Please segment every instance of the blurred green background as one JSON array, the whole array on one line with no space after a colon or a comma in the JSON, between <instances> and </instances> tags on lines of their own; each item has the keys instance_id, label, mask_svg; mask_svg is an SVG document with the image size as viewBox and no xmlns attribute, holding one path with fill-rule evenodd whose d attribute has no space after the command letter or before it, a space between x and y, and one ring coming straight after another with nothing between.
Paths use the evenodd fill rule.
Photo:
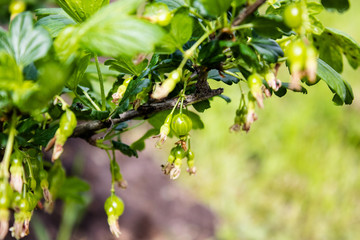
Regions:
<instances>
[{"instance_id":1,"label":"blurred green background","mask_svg":"<svg viewBox=\"0 0 360 240\"><path fill-rule=\"evenodd\" d=\"M265 108L257 111L259 119L253 125L249 133L229 133L228 129L233 123L234 114L239 102L239 92L237 87L225 87L225 94L232 98L232 103L226 104L220 97L213 100L211 109L201 115L206 126L203 131L193 131L192 136L192 148L196 155L198 174L194 177L189 177L183 173L179 180L195 195L212 208L219 216L217 239L234 239L257 240L274 239L278 240L315 239L360 239L360 112L359 95L360 85L358 77L360 72L352 70L346 62L344 78L352 84L355 96L352 106L336 106L331 102L332 94L323 82L308 88L308 95L290 92L281 99L275 96L265 101ZM360 43L360 1L352 0L351 9L343 14L323 12L320 17L325 26L336 28L347 33ZM279 79L289 82L289 76L284 70ZM221 86L215 83L213 87Z\"/></svg>"}]
</instances>

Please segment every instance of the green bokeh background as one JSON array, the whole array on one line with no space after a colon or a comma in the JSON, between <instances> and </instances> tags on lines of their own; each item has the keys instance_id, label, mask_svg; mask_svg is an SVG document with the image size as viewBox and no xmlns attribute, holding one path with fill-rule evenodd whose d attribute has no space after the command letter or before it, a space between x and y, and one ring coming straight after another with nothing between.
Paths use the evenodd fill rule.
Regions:
<instances>
[{"instance_id":1,"label":"green bokeh background","mask_svg":"<svg viewBox=\"0 0 360 240\"><path fill-rule=\"evenodd\" d=\"M203 131L193 131L192 136L192 147L196 157L198 172L195 177L181 176L180 180L195 195L211 207L219 215L217 239L234 239L257 240L273 239L277 240L346 239L360 239L360 108L359 97L360 83L359 78L360 70L353 71L346 62L343 77L352 84L355 96L352 106L334 106L331 92L323 82L308 88L308 95L289 92L283 99L274 96L265 101L265 108L256 110L259 118L253 125L249 133L229 133L228 128L232 125L234 116L239 100L239 92L237 87L225 87L225 94L232 98L232 102L228 104L218 97L211 102L213 108L205 112L202 116L206 126ZM325 26L336 28L347 33L360 43L360 1L352 0L351 9L343 14L324 12L319 16ZM289 76L283 69L279 79L289 82ZM225 86L215 83L213 87Z\"/></svg>"}]
</instances>

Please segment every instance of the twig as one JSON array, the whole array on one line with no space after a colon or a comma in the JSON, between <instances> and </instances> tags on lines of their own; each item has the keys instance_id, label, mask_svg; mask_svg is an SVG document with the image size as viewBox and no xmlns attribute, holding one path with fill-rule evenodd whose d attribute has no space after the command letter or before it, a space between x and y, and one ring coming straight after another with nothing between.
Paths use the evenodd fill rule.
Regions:
<instances>
[{"instance_id":1,"label":"twig","mask_svg":"<svg viewBox=\"0 0 360 240\"><path fill-rule=\"evenodd\" d=\"M156 113L173 108L177 101L177 97L172 99L167 100L160 102L156 102L142 105L136 110L130 110L119 115L119 117L111 120L101 121L97 120L84 122L79 124L75 129L72 137L77 137L81 138L88 139L95 134L95 132L101 129L109 128L113 122L114 126L116 124L140 117L147 118ZM184 100L184 104L188 105L203 101L215 96L217 96L223 93L223 88L218 88L220 89L210 90L204 93L197 93L191 94L186 96Z\"/></svg>"},{"instance_id":2,"label":"twig","mask_svg":"<svg viewBox=\"0 0 360 240\"><path fill-rule=\"evenodd\" d=\"M265 0L258 0L253 4L248 6L242 11L239 14L235 19L233 22L232 27L238 26L239 25L249 16L254 12L263 4L267 1Z\"/></svg>"}]
</instances>

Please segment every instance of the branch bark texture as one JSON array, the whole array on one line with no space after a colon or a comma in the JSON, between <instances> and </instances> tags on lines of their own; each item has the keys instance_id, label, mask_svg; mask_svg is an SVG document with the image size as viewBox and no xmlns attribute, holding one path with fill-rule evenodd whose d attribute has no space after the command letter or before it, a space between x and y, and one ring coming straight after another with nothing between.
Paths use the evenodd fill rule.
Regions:
<instances>
[{"instance_id":1,"label":"branch bark texture","mask_svg":"<svg viewBox=\"0 0 360 240\"><path fill-rule=\"evenodd\" d=\"M263 4L267 1L265 0L257 0L254 4L250 5L243 9L235 19L233 22L232 27L237 26L241 24L244 20L254 12Z\"/></svg>"},{"instance_id":2,"label":"branch bark texture","mask_svg":"<svg viewBox=\"0 0 360 240\"><path fill-rule=\"evenodd\" d=\"M127 121L138 117L147 118L156 113L166 110L172 109L176 103L178 98L174 98L160 102L155 102L147 104L142 105L136 110L130 110L119 115L119 118L103 121L96 120L84 122L79 124L75 129L72 137L77 137L87 139L94 135L98 130L108 128L115 124ZM206 100L215 96L217 96L223 93L223 88L212 90L202 93L196 93L187 95L184 101L184 105L189 105Z\"/></svg>"}]
</instances>

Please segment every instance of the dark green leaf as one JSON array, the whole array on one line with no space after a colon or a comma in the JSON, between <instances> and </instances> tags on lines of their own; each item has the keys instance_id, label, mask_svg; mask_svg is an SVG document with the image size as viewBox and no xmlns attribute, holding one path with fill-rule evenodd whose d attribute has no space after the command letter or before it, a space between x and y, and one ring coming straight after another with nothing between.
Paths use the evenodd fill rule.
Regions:
<instances>
[{"instance_id":1,"label":"dark green leaf","mask_svg":"<svg viewBox=\"0 0 360 240\"><path fill-rule=\"evenodd\" d=\"M185 111L185 115L186 114L191 118L192 122L192 129L196 130L197 129L202 129L204 128L204 124L201 119L199 115L193 112L189 111Z\"/></svg>"},{"instance_id":2,"label":"dark green leaf","mask_svg":"<svg viewBox=\"0 0 360 240\"><path fill-rule=\"evenodd\" d=\"M210 106L210 102L209 100L206 100L193 104L193 106L195 109L197 111L202 113L203 112L207 109L208 109L212 106Z\"/></svg>"},{"instance_id":3,"label":"dark green leaf","mask_svg":"<svg viewBox=\"0 0 360 240\"><path fill-rule=\"evenodd\" d=\"M46 147L46 146L50 140L51 139L54 137L55 133L57 130L59 126L57 125L55 126L53 126L44 130L39 129L35 132L33 140L33 144L41 146Z\"/></svg>"},{"instance_id":4,"label":"dark green leaf","mask_svg":"<svg viewBox=\"0 0 360 240\"><path fill-rule=\"evenodd\" d=\"M340 74L337 72L326 63L323 60L319 59L318 62L318 69L317 74L322 80L326 82L326 83L333 92L338 95L342 102L344 102L347 104L351 103L353 99L352 91L350 86L348 85L350 84L345 83Z\"/></svg>"},{"instance_id":5,"label":"dark green leaf","mask_svg":"<svg viewBox=\"0 0 360 240\"><path fill-rule=\"evenodd\" d=\"M98 120L103 120L109 117L109 112L107 111L100 111L92 110L90 116L91 119Z\"/></svg>"},{"instance_id":6,"label":"dark green leaf","mask_svg":"<svg viewBox=\"0 0 360 240\"><path fill-rule=\"evenodd\" d=\"M284 82L282 82L282 85L278 91L281 98L283 92L285 91L281 90L283 89L287 90L286 89L296 92L300 92L304 94L307 94L308 93L306 89L307 88L305 88L301 86L301 88L299 89L293 89L291 88L290 90L289 85L291 84ZM284 92L286 93L286 91Z\"/></svg>"},{"instance_id":7,"label":"dark green leaf","mask_svg":"<svg viewBox=\"0 0 360 240\"><path fill-rule=\"evenodd\" d=\"M341 13L349 9L350 5L348 0L321 0L322 5L328 10L331 11L337 10L340 14Z\"/></svg>"},{"instance_id":8,"label":"dark green leaf","mask_svg":"<svg viewBox=\"0 0 360 240\"><path fill-rule=\"evenodd\" d=\"M259 60L257 55L253 49L248 45L244 43L240 43L239 45L240 55L246 63L250 66L258 66L259 64Z\"/></svg>"},{"instance_id":9,"label":"dark green leaf","mask_svg":"<svg viewBox=\"0 0 360 240\"><path fill-rule=\"evenodd\" d=\"M199 61L201 65L211 67L216 66L221 62L226 60L226 57L224 53L223 54L223 49L220 45L219 41L211 41L202 46L198 56L198 61Z\"/></svg>"},{"instance_id":10,"label":"dark green leaf","mask_svg":"<svg viewBox=\"0 0 360 240\"><path fill-rule=\"evenodd\" d=\"M148 61L147 60L143 61L139 64L135 65L130 57L117 57L116 60L107 60L104 65L108 65L111 70L115 70L121 73L134 75L139 76L142 71L147 67L148 63Z\"/></svg>"},{"instance_id":11,"label":"dark green leaf","mask_svg":"<svg viewBox=\"0 0 360 240\"><path fill-rule=\"evenodd\" d=\"M284 34L286 35L290 35L291 33L291 29L286 26L283 21L282 17L281 17L277 15L269 15L265 16L257 17L255 19L251 20L251 25L252 23L254 27L253 27L257 34L258 34L263 37L273 38L274 39L281 38Z\"/></svg>"},{"instance_id":12,"label":"dark green leaf","mask_svg":"<svg viewBox=\"0 0 360 240\"><path fill-rule=\"evenodd\" d=\"M66 84L70 89L75 91L77 87L77 86L81 81L83 78L88 66L90 62L91 55L89 54L83 54L83 55L77 58L73 61L72 68L74 69L72 74Z\"/></svg>"},{"instance_id":13,"label":"dark green leaf","mask_svg":"<svg viewBox=\"0 0 360 240\"><path fill-rule=\"evenodd\" d=\"M279 57L283 57L285 55L284 54L280 46L275 41L271 39L259 38L254 38L250 41L250 45L254 47L264 60L271 63L276 63Z\"/></svg>"},{"instance_id":14,"label":"dark green leaf","mask_svg":"<svg viewBox=\"0 0 360 240\"><path fill-rule=\"evenodd\" d=\"M228 103L232 102L231 101L231 99L227 96L222 94L217 96L218 97L219 97Z\"/></svg>"},{"instance_id":15,"label":"dark green leaf","mask_svg":"<svg viewBox=\"0 0 360 240\"><path fill-rule=\"evenodd\" d=\"M194 0L193 2L193 6L198 9L201 15L208 17L213 17L215 18L221 16L221 14L228 10L229 6L230 7L232 0Z\"/></svg>"},{"instance_id":16,"label":"dark green leaf","mask_svg":"<svg viewBox=\"0 0 360 240\"><path fill-rule=\"evenodd\" d=\"M151 83L149 79L141 79L139 76L138 78L131 81L130 82L122 99L119 104L119 106L116 110L112 116L116 118L118 114L122 113L122 112L126 111L129 105L129 101L130 97L135 96L139 93L145 88L147 88L150 84Z\"/></svg>"},{"instance_id":17,"label":"dark green leaf","mask_svg":"<svg viewBox=\"0 0 360 240\"><path fill-rule=\"evenodd\" d=\"M142 137L133 143L131 144L131 148L137 151L141 151L145 149L145 140L152 136L153 136L159 133L159 129L153 129L155 128L148 130Z\"/></svg>"},{"instance_id":18,"label":"dark green leaf","mask_svg":"<svg viewBox=\"0 0 360 240\"><path fill-rule=\"evenodd\" d=\"M221 81L228 85L232 85L234 83L238 83L239 81L239 79L233 76L229 75L225 73L222 73L222 75L220 75L219 71L214 69L210 71L209 70L208 77L210 79L212 79L217 81ZM235 69L231 69L228 71L238 71Z\"/></svg>"},{"instance_id":19,"label":"dark green leaf","mask_svg":"<svg viewBox=\"0 0 360 240\"><path fill-rule=\"evenodd\" d=\"M133 156L138 157L138 155L136 151L129 146L121 142L116 141L112 141L112 144L114 148L115 149L119 150L119 151L128 156L131 157Z\"/></svg>"},{"instance_id":20,"label":"dark green leaf","mask_svg":"<svg viewBox=\"0 0 360 240\"><path fill-rule=\"evenodd\" d=\"M319 49L320 54L320 58L323 60L337 71L342 70L342 67L340 69L340 65L342 66L342 58L340 54L343 53L347 59L352 68L356 69L360 64L360 45L348 35L338 30L330 28L326 28L323 33L319 36L314 35L314 42L315 46Z\"/></svg>"}]
</instances>

